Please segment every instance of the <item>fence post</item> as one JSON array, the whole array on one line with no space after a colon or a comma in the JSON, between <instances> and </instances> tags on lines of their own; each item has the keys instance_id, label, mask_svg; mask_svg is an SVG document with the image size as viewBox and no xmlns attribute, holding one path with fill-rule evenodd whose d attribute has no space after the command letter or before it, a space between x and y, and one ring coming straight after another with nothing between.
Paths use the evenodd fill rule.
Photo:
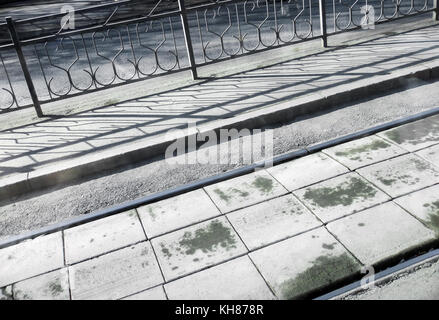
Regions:
<instances>
[{"instance_id":1,"label":"fence post","mask_svg":"<svg viewBox=\"0 0 439 320\"><path fill-rule=\"evenodd\" d=\"M187 13L185 5L184 0L178 0L178 2L180 14L185 40L190 66L192 72L192 76L194 80L198 78L195 59L194 56L193 48L191 39L189 26L187 17Z\"/></svg>"},{"instance_id":2,"label":"fence post","mask_svg":"<svg viewBox=\"0 0 439 320\"><path fill-rule=\"evenodd\" d=\"M434 8L435 9L433 13L433 20L438 21L439 21L439 2L438 0L434 0L433 2Z\"/></svg>"},{"instance_id":3,"label":"fence post","mask_svg":"<svg viewBox=\"0 0 439 320\"><path fill-rule=\"evenodd\" d=\"M326 14L326 5L325 0L319 0L319 5L320 21L320 25L322 41L322 46L326 48L327 46L327 33Z\"/></svg>"},{"instance_id":4,"label":"fence post","mask_svg":"<svg viewBox=\"0 0 439 320\"><path fill-rule=\"evenodd\" d=\"M17 33L13 19L11 17L7 17L6 20L11 38L17 54L19 61L21 67L25 78L26 83L32 99L34 107L36 111L38 117L42 117L43 115L39 100L33 83L31 77L30 73L28 69L26 61L21 47L20 40Z\"/></svg>"}]
</instances>

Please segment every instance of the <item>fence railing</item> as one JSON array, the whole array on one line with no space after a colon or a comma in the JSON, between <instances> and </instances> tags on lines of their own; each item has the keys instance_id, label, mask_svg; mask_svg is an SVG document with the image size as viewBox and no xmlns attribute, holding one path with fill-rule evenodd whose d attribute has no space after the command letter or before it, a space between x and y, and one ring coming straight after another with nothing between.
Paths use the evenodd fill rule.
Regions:
<instances>
[{"instance_id":1,"label":"fence railing","mask_svg":"<svg viewBox=\"0 0 439 320\"><path fill-rule=\"evenodd\" d=\"M197 67L240 56L309 40L321 39L324 47L330 35L362 28L368 28L376 24L431 12L435 20L439 18L438 0L219 0L213 1L191 0L178 0L178 6L169 6L169 2L159 0L150 5L148 9L135 15L120 14L122 8L130 5L130 1L126 1L79 10L77 12L15 21L10 18L0 28L7 28L11 40L0 46L0 113L33 106L39 117L43 115L41 104L156 76L190 69L195 80L197 76ZM74 28L68 28L74 21L74 15L86 16L85 22ZM44 28L45 21L59 21L59 29ZM98 14L99 10L107 10L105 17ZM29 26L39 26L39 33Z\"/></svg>"}]
</instances>

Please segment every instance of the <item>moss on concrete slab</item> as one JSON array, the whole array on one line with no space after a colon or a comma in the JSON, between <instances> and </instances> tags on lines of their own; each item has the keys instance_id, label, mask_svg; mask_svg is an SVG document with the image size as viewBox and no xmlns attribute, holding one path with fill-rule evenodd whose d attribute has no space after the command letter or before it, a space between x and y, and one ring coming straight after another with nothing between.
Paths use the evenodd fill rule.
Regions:
<instances>
[{"instance_id":1,"label":"moss on concrete slab","mask_svg":"<svg viewBox=\"0 0 439 320\"><path fill-rule=\"evenodd\" d=\"M272 191L273 187L273 180L268 178L262 177L258 177L253 181L252 185L258 189L260 191L264 193L268 193Z\"/></svg>"},{"instance_id":2,"label":"moss on concrete slab","mask_svg":"<svg viewBox=\"0 0 439 320\"><path fill-rule=\"evenodd\" d=\"M361 154L367 152L383 149L390 147L390 144L381 140L376 140L371 143L366 144L362 146L351 148L345 151L340 151L335 153L336 156L347 157L353 160L361 160Z\"/></svg>"},{"instance_id":3,"label":"moss on concrete slab","mask_svg":"<svg viewBox=\"0 0 439 320\"><path fill-rule=\"evenodd\" d=\"M324 208L327 207L332 207L340 205L347 206L352 204L356 199L367 199L372 198L377 194L377 190L360 178L353 177L348 181L344 182L334 188L326 187L308 188L304 195L305 199L310 200L313 204Z\"/></svg>"},{"instance_id":4,"label":"moss on concrete slab","mask_svg":"<svg viewBox=\"0 0 439 320\"><path fill-rule=\"evenodd\" d=\"M415 145L426 142L439 140L439 121L435 118L429 118L423 120L412 123L408 125L404 126L388 131L384 133L387 138L399 144L406 143L410 144Z\"/></svg>"},{"instance_id":5,"label":"moss on concrete slab","mask_svg":"<svg viewBox=\"0 0 439 320\"><path fill-rule=\"evenodd\" d=\"M217 188L213 190L215 191L214 192L223 200L228 203L232 197L221 190Z\"/></svg>"},{"instance_id":6,"label":"moss on concrete slab","mask_svg":"<svg viewBox=\"0 0 439 320\"><path fill-rule=\"evenodd\" d=\"M424 208L425 207L429 208L428 219L426 222L427 225L436 232L436 233L439 237L439 200L433 202L424 204Z\"/></svg>"},{"instance_id":7,"label":"moss on concrete slab","mask_svg":"<svg viewBox=\"0 0 439 320\"><path fill-rule=\"evenodd\" d=\"M198 250L200 250L204 253L211 252L215 251L219 246L228 250L232 248L236 248L236 241L234 236L229 228L225 226L219 221L211 221L207 227L197 229L194 233L190 232L185 232L182 239L179 243L181 247L186 249L185 254L192 255Z\"/></svg>"},{"instance_id":8,"label":"moss on concrete slab","mask_svg":"<svg viewBox=\"0 0 439 320\"><path fill-rule=\"evenodd\" d=\"M294 299L313 290L317 289L343 278L358 270L359 266L348 254L344 253L338 256L324 255L319 257L310 263L313 265L309 268L298 274L294 278L284 281L280 286L281 296L285 299Z\"/></svg>"}]
</instances>

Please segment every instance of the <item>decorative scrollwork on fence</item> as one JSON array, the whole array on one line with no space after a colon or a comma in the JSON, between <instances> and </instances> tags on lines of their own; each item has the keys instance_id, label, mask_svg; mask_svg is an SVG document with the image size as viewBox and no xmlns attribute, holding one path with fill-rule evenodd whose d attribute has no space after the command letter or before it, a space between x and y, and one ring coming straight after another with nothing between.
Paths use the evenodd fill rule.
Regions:
<instances>
[{"instance_id":1,"label":"decorative scrollwork on fence","mask_svg":"<svg viewBox=\"0 0 439 320\"><path fill-rule=\"evenodd\" d=\"M74 13L82 18L73 30L65 30L58 20L63 15L57 14L19 21L15 28L9 19L7 24L0 24L0 112L37 104L134 81L175 71L190 69L195 78L197 66L306 40L321 38L326 39L328 33L347 31L361 27L365 24L383 22L434 11L434 0L324 0L325 10L319 10L319 0L186 0L186 4L172 0L161 0L149 1L137 0L123 1L98 7L99 11L89 8ZM321 33L320 17L327 25L327 33ZM17 34L21 37L1 37L4 33ZM55 28L48 22L49 18L57 22ZM6 56L8 49L14 54ZM319 16L326 11L324 18Z\"/></svg>"},{"instance_id":2,"label":"decorative scrollwork on fence","mask_svg":"<svg viewBox=\"0 0 439 320\"><path fill-rule=\"evenodd\" d=\"M174 24L179 20L171 16L162 19L154 18L132 24L121 25L90 33L80 33L73 36L63 36L52 41L46 41L39 50L36 46L34 51L43 77L47 93L50 98L59 98L78 93L111 86L181 69L181 58L177 49L177 41ZM80 77L81 81L75 80L75 76Z\"/></svg>"},{"instance_id":3,"label":"decorative scrollwork on fence","mask_svg":"<svg viewBox=\"0 0 439 320\"><path fill-rule=\"evenodd\" d=\"M2 80L1 78L2 84L0 96L0 110L8 110L14 107L18 107L18 105L16 97L6 65L3 57L0 52L0 56L1 68L2 69L1 74L5 76Z\"/></svg>"},{"instance_id":4,"label":"decorative scrollwork on fence","mask_svg":"<svg viewBox=\"0 0 439 320\"><path fill-rule=\"evenodd\" d=\"M231 1L220 1L205 8L193 10L202 53L196 56L203 58L204 63L275 47L293 42L313 38L313 22L312 15L313 1L308 0L246 0L241 2Z\"/></svg>"},{"instance_id":5,"label":"decorative scrollwork on fence","mask_svg":"<svg viewBox=\"0 0 439 320\"><path fill-rule=\"evenodd\" d=\"M350 29L362 27L366 24L370 24L379 23L413 15L428 12L433 9L433 4L432 0L357 0L353 1L349 0L332 0L333 31L346 31Z\"/></svg>"}]
</instances>

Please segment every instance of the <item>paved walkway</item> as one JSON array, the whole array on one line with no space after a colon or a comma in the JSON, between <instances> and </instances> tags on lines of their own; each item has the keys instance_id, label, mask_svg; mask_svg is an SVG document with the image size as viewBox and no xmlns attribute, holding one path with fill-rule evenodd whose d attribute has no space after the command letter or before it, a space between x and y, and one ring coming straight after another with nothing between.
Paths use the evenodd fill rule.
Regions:
<instances>
[{"instance_id":1,"label":"paved walkway","mask_svg":"<svg viewBox=\"0 0 439 320\"><path fill-rule=\"evenodd\" d=\"M0 298L33 299L285 299L297 298L352 276L359 276L361 266L378 266L417 248L434 245L439 237L439 115L327 149L314 154L161 201L109 217L0 249Z\"/></svg>"},{"instance_id":2,"label":"paved walkway","mask_svg":"<svg viewBox=\"0 0 439 320\"><path fill-rule=\"evenodd\" d=\"M382 38L358 45L303 58L265 68L198 83L178 89L62 118L11 129L0 133L0 180L8 178L12 181L29 178L33 174L37 176L36 170L55 164L67 159L75 159L85 154L96 153L111 148L164 134L171 128L184 127L195 121L200 124L231 117L281 102L299 98L313 93L324 97L340 87L382 75L397 74L401 69L424 65L425 67L439 56L439 34L436 27L429 28Z\"/></svg>"}]
</instances>

